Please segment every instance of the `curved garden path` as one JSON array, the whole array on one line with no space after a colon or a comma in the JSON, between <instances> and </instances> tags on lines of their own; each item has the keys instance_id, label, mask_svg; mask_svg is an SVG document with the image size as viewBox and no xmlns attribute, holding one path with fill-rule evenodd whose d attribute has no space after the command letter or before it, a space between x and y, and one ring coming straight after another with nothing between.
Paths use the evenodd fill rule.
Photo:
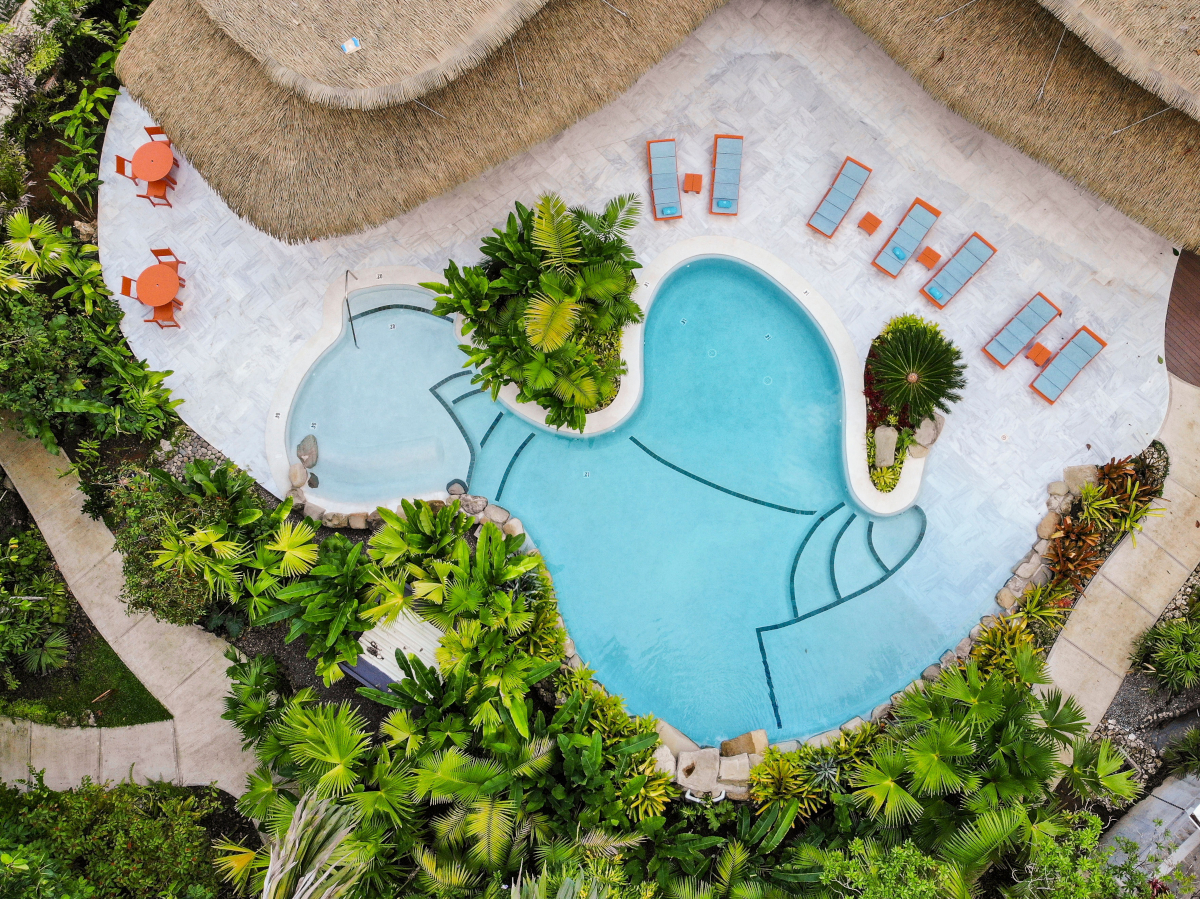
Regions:
<instances>
[{"instance_id":1,"label":"curved garden path","mask_svg":"<svg viewBox=\"0 0 1200 899\"><path fill-rule=\"evenodd\" d=\"M1056 686L1077 698L1093 729L1109 707L1127 671L1129 656L1138 635L1155 622L1200 562L1200 389L1171 374L1169 410L1158 436L1168 449L1170 465L1161 500L1155 504L1162 514L1148 519L1135 543L1127 537L1107 559L1076 606L1048 656L1049 671Z\"/></svg>"},{"instance_id":2,"label":"curved garden path","mask_svg":"<svg viewBox=\"0 0 1200 899\"><path fill-rule=\"evenodd\" d=\"M70 463L65 454L51 456L38 441L25 439L5 424L0 431L0 463L15 485L42 532L72 592L99 631L133 673L172 714L174 720L121 728L58 728L0 718L0 780L10 783L26 775L28 766L46 770L46 784L59 789L77 785L85 774L96 780L165 779L184 785L215 784L236 796L244 791L246 774L256 766L254 756L241 750L239 733L221 717L228 688L226 642L196 627L179 627L163 623L146 614L129 616L120 598L123 584L122 561L108 527L82 513L83 497L74 474L62 476Z\"/></svg>"}]
</instances>

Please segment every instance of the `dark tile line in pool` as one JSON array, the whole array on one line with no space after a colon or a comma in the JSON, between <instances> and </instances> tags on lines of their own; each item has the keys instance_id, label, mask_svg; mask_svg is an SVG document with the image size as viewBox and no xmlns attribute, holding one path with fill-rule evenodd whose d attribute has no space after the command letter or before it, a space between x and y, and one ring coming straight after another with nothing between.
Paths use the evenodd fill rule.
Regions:
<instances>
[{"instance_id":1,"label":"dark tile line in pool","mask_svg":"<svg viewBox=\"0 0 1200 899\"><path fill-rule=\"evenodd\" d=\"M650 456L660 463L685 476L728 495L764 506L788 513L800 515L814 515L816 510L801 510L769 502L731 490L688 471L672 463L655 453L634 437L630 436L632 442Z\"/></svg>"},{"instance_id":2,"label":"dark tile line in pool","mask_svg":"<svg viewBox=\"0 0 1200 899\"><path fill-rule=\"evenodd\" d=\"M356 321L367 316L380 312L397 309L421 312L443 321L453 323L452 317L448 316L437 315L430 309L408 304L387 304L357 314L351 315L351 321Z\"/></svg>"},{"instance_id":3,"label":"dark tile line in pool","mask_svg":"<svg viewBox=\"0 0 1200 899\"><path fill-rule=\"evenodd\" d=\"M476 461L476 450L465 428L454 411L452 406L443 399L438 392L439 388L450 381L473 373L469 370L455 373L441 380L430 388L430 392L438 402L442 405L456 425L468 448L470 455L470 460L466 483L468 492L473 475L473 471Z\"/></svg>"},{"instance_id":4,"label":"dark tile line in pool","mask_svg":"<svg viewBox=\"0 0 1200 899\"><path fill-rule=\"evenodd\" d=\"M494 430L503 418L504 412L498 413L486 432L480 443L480 450L485 446Z\"/></svg>"},{"instance_id":5,"label":"dark tile line in pool","mask_svg":"<svg viewBox=\"0 0 1200 899\"><path fill-rule=\"evenodd\" d=\"M533 439L535 434L531 433L524 440L514 453L507 466L498 488L495 499L498 501L502 496L508 478L518 458L527 446Z\"/></svg>"},{"instance_id":6,"label":"dark tile line in pool","mask_svg":"<svg viewBox=\"0 0 1200 899\"><path fill-rule=\"evenodd\" d=\"M456 404L465 399L484 392L484 388L476 388L460 395L452 400L452 404Z\"/></svg>"}]
</instances>

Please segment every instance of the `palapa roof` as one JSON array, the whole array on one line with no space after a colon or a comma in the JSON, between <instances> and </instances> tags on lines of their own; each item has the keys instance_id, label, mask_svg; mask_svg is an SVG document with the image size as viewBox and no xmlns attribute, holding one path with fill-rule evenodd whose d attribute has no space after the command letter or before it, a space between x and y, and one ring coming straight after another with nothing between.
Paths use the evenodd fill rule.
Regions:
<instances>
[{"instance_id":1,"label":"palapa roof","mask_svg":"<svg viewBox=\"0 0 1200 899\"><path fill-rule=\"evenodd\" d=\"M963 7L962 0L833 0L834 4L880 44L887 53L913 75L926 91L957 113L1077 183L1156 232L1189 249L1200 248L1200 180L1195 174L1200 155L1200 122L1174 109L1165 112L1162 100L1113 68L1083 41L1034 0L988 0Z\"/></svg>"},{"instance_id":2,"label":"palapa roof","mask_svg":"<svg viewBox=\"0 0 1200 899\"><path fill-rule=\"evenodd\" d=\"M1194 2L1134 0L1038 0L1071 30L1081 37L1107 62L1163 99L1166 103L1200 119L1200 6Z\"/></svg>"},{"instance_id":3,"label":"palapa roof","mask_svg":"<svg viewBox=\"0 0 1200 899\"><path fill-rule=\"evenodd\" d=\"M408 0L384 4L376 0L292 0L265 4L259 0L199 0L201 7L232 41L261 63L269 78L314 102L351 108L370 109L406 102L442 86L480 62L509 39L548 0ZM362 47L351 54L343 51L342 43L357 37Z\"/></svg>"},{"instance_id":4,"label":"palapa roof","mask_svg":"<svg viewBox=\"0 0 1200 899\"><path fill-rule=\"evenodd\" d=\"M376 226L475 176L556 133L615 98L694 29L722 0L641 0L628 6L628 19L598 0L551 0L518 29L499 50L446 85L410 102L367 110L319 105L271 79L257 59L226 35L195 0L153 0L116 62L118 75L130 93L168 133L181 152L234 211L264 231L292 242L350 233Z\"/></svg>"}]
</instances>

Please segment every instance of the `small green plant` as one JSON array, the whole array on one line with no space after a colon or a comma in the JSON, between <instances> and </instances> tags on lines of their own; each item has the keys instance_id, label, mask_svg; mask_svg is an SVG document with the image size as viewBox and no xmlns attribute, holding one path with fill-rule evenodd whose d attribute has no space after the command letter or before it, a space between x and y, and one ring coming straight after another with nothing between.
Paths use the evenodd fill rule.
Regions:
<instances>
[{"instance_id":1,"label":"small green plant","mask_svg":"<svg viewBox=\"0 0 1200 899\"><path fill-rule=\"evenodd\" d=\"M1181 736L1172 741L1163 752L1163 761L1171 772L1179 776L1194 775L1200 775L1200 727L1194 727Z\"/></svg>"},{"instance_id":2,"label":"small green plant","mask_svg":"<svg viewBox=\"0 0 1200 899\"><path fill-rule=\"evenodd\" d=\"M1132 661L1151 674L1161 686L1173 693L1178 693L1200 684L1200 621L1186 617L1159 622L1148 629L1139 637L1131 656Z\"/></svg>"}]
</instances>

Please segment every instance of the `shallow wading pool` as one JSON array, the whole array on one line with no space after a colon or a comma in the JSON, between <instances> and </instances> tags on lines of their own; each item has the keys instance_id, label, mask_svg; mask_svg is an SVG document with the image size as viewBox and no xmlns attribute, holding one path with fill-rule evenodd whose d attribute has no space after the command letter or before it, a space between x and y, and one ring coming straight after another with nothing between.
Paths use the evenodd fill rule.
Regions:
<instances>
[{"instance_id":1,"label":"shallow wading pool","mask_svg":"<svg viewBox=\"0 0 1200 899\"><path fill-rule=\"evenodd\" d=\"M579 653L609 690L622 694L634 713L655 713L704 744L764 726L774 741L820 732L868 711L907 683L946 643L949 596L930 598L925 514L918 506L890 519L868 516L852 502L843 467L842 388L837 363L821 330L792 296L755 268L731 258L695 258L660 282L645 327L643 396L637 410L615 430L593 437L563 437L533 426L473 388L451 326L423 311L381 307L430 306L429 298L397 300L396 287L351 293L352 323L304 379L289 418L288 439L293 448L316 421L321 457L316 469L322 494L349 501L433 492L457 477L520 517L554 577L561 610Z\"/></svg>"}]
</instances>

